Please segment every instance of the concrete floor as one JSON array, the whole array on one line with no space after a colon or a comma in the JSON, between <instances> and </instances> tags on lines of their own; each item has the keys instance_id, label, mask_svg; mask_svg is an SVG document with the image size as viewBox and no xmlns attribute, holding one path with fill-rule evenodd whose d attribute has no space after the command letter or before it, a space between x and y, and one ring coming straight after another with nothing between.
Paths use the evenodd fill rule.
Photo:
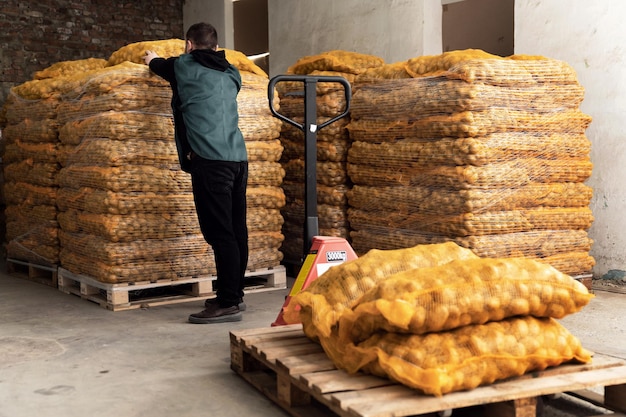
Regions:
<instances>
[{"instance_id":1,"label":"concrete floor","mask_svg":"<svg viewBox=\"0 0 626 417\"><path fill-rule=\"evenodd\" d=\"M283 303L287 289L246 295L247 308L242 322L207 325L193 325L186 322L188 314L202 309L202 300L152 308L113 312L73 295L65 294L52 287L0 273L0 417L97 417L101 416L146 417L244 416L273 417L288 415L230 370L229 330L270 326ZM563 323L591 350L626 358L626 295L601 291L582 312L564 319ZM586 410L545 413L545 415L594 415Z\"/></svg>"}]
</instances>

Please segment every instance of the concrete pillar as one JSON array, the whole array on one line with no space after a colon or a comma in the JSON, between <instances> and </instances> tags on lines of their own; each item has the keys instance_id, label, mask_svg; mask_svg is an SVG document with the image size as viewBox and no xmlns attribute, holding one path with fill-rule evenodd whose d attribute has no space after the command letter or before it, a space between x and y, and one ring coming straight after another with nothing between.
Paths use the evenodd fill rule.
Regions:
<instances>
[{"instance_id":1,"label":"concrete pillar","mask_svg":"<svg viewBox=\"0 0 626 417\"><path fill-rule=\"evenodd\" d=\"M187 30L192 24L200 22L206 22L211 24L217 29L219 46L225 48L234 49L234 35L233 12L233 0L185 0L183 7L183 24L184 28L183 37Z\"/></svg>"}]
</instances>

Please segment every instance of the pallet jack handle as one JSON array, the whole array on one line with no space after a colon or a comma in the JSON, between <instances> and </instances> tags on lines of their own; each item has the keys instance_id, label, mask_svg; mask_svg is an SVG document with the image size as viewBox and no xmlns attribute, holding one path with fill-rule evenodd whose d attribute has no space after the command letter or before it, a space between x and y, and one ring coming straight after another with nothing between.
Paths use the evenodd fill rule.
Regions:
<instances>
[{"instance_id":1,"label":"pallet jack handle","mask_svg":"<svg viewBox=\"0 0 626 417\"><path fill-rule=\"evenodd\" d=\"M316 170L317 158L317 132L323 128L346 116L349 112L352 92L350 84L345 78L337 76L313 76L291 75L278 75L270 79L268 86L268 96L270 109L273 115L279 119L294 126L305 133L305 216L303 257L310 250L314 235L319 235L319 229L317 207L317 174ZM300 82L304 84L304 123L300 124L277 111L273 104L275 85L280 82ZM338 83L343 86L346 104L343 112L321 124L317 124L317 82L332 83Z\"/></svg>"}]
</instances>

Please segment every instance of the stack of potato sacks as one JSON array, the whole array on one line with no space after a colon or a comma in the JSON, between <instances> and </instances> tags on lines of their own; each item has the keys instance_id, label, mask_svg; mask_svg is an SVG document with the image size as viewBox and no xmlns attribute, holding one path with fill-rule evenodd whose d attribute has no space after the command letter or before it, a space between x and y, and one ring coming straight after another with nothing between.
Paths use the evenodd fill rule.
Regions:
<instances>
[{"instance_id":1,"label":"stack of potato sacks","mask_svg":"<svg viewBox=\"0 0 626 417\"><path fill-rule=\"evenodd\" d=\"M595 261L589 254L592 242L586 233L594 220L589 205L593 190L584 184L591 174L590 143L584 133L591 119L578 109L584 94L573 69L564 62L535 56L498 57L479 50L465 50L417 58L368 70L356 77L349 129L353 142L348 157L348 171L354 186L349 193L351 236L355 252L362 254L373 248L390 249L422 244L453 241L483 257L510 257L523 256L540 259L571 275L590 273Z\"/></svg>"},{"instance_id":2,"label":"stack of potato sacks","mask_svg":"<svg viewBox=\"0 0 626 417\"><path fill-rule=\"evenodd\" d=\"M174 131L170 105L171 91L168 83L150 72L141 59L146 50L153 50L163 57L176 56L184 51L184 42L178 39L130 44L115 52L101 68L88 71L76 71L77 60L64 63L70 69L56 81L71 87L62 92L55 119L59 127L58 161L59 165L57 198L60 248L60 266L74 273L83 274L104 282L111 283L214 275L216 271L211 249L204 240L198 226L189 175L180 170L174 139ZM267 76L242 54L227 50L227 57L242 72L243 86L238 102L241 112L241 126L249 152L250 166L249 195L250 269L279 265L282 258L279 248L282 242L280 209L284 204L284 195L280 187L284 172L279 163L282 147L279 141L280 125L271 115L266 107Z\"/></svg>"},{"instance_id":3,"label":"stack of potato sacks","mask_svg":"<svg viewBox=\"0 0 626 417\"><path fill-rule=\"evenodd\" d=\"M305 334L320 344L336 366L350 373L361 371L388 378L428 394L437 395L476 387L571 361L583 363L591 362L591 353L583 348L579 340L556 320L579 311L593 298L584 285L547 264L527 258L479 258L470 250L451 242L391 250L371 250L361 257L331 268L294 297L285 308L284 317L288 323L302 323Z\"/></svg>"},{"instance_id":4,"label":"stack of potato sacks","mask_svg":"<svg viewBox=\"0 0 626 417\"><path fill-rule=\"evenodd\" d=\"M317 132L317 205L320 235L350 238L347 216L348 204L346 194L350 186L346 165L349 143L349 135L346 127L350 118L346 116L325 127ZM305 218L305 151L303 131L288 123L283 123L280 139L285 148L281 162L286 172L283 186L287 199L287 203L283 210L285 221L283 229L285 240L282 249L288 261L299 263L303 255L304 243L303 229ZM369 68L381 67L385 62L377 57L348 51L334 50L311 56L303 57L288 69L287 74L292 75L324 77L322 76L344 77L351 85L356 76ZM319 82L316 90L317 125L321 124L343 113L346 107L344 87L340 84ZM281 82L276 85L280 100L280 113L302 125L304 121L304 82Z\"/></svg>"},{"instance_id":5,"label":"stack of potato sacks","mask_svg":"<svg viewBox=\"0 0 626 417\"><path fill-rule=\"evenodd\" d=\"M13 88L2 109L0 124L3 139L2 158L4 166L4 193L6 197L6 220L7 258L26 261L45 266L56 266L59 261L59 248L56 197L57 199L59 165L58 153L59 149L57 112L62 96L72 89L73 85L62 81L61 76L65 74L66 65L61 62L35 74L34 79ZM73 68L78 72L87 71L104 67L106 60L93 58L76 62Z\"/></svg>"}]
</instances>

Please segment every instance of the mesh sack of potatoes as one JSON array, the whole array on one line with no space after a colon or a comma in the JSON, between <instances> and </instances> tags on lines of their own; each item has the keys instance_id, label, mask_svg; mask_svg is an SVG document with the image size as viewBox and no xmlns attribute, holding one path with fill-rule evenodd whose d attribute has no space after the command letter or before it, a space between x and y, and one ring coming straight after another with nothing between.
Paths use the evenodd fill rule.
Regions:
<instances>
[{"instance_id":1,"label":"mesh sack of potatoes","mask_svg":"<svg viewBox=\"0 0 626 417\"><path fill-rule=\"evenodd\" d=\"M245 144L248 156L248 161L252 162L256 161L275 162L279 161L283 152L283 145L279 139L273 139L275 140L257 141L246 141Z\"/></svg>"},{"instance_id":2,"label":"mesh sack of potatoes","mask_svg":"<svg viewBox=\"0 0 626 417\"><path fill-rule=\"evenodd\" d=\"M249 166L248 187L261 186L280 186L285 176L285 171L279 162L267 161L250 161Z\"/></svg>"},{"instance_id":3,"label":"mesh sack of potatoes","mask_svg":"<svg viewBox=\"0 0 626 417\"><path fill-rule=\"evenodd\" d=\"M357 305L343 313L338 322L338 337L356 344L381 331L386 332L420 334L449 330L472 324L482 324L492 321L498 321L515 316L553 317L559 319L582 310L593 297L583 284L549 265L525 258L496 259L481 258L477 259L455 260L445 265L409 270L389 276L360 297Z\"/></svg>"},{"instance_id":4,"label":"mesh sack of potatoes","mask_svg":"<svg viewBox=\"0 0 626 417\"><path fill-rule=\"evenodd\" d=\"M281 230L284 220L279 209L274 209L263 207L256 207L248 207L247 216L247 222L249 233L257 232L273 232Z\"/></svg>"},{"instance_id":5,"label":"mesh sack of potatoes","mask_svg":"<svg viewBox=\"0 0 626 417\"><path fill-rule=\"evenodd\" d=\"M130 141L109 140L108 138L93 138L83 140L79 145L71 146L62 165L85 165L107 167L121 167L131 165L147 165L159 167L166 169L176 169L178 162L178 156L176 145L173 140L163 141L137 139Z\"/></svg>"},{"instance_id":6,"label":"mesh sack of potatoes","mask_svg":"<svg viewBox=\"0 0 626 417\"><path fill-rule=\"evenodd\" d=\"M595 258L589 254L589 251L581 251L577 252L571 251L573 252L560 253L536 259L539 261L553 266L564 273L574 276L589 274L596 263Z\"/></svg>"},{"instance_id":7,"label":"mesh sack of potatoes","mask_svg":"<svg viewBox=\"0 0 626 417\"><path fill-rule=\"evenodd\" d=\"M38 243L45 246L49 246L58 245L58 224L55 219L51 220L29 218L25 215L29 212L28 211L15 217L14 220L7 220L6 236L8 241L13 240L18 241L23 240L34 244ZM25 207L23 205L19 207Z\"/></svg>"},{"instance_id":8,"label":"mesh sack of potatoes","mask_svg":"<svg viewBox=\"0 0 626 417\"><path fill-rule=\"evenodd\" d=\"M168 82L152 73L146 65L129 62L124 62L114 66L109 66L102 69L86 72L63 78L68 84L72 86L72 90L65 92L63 99L75 99L86 94L91 94L98 95L111 93L123 85L133 85L145 90L151 88L163 88L167 90L169 86Z\"/></svg>"},{"instance_id":9,"label":"mesh sack of potatoes","mask_svg":"<svg viewBox=\"0 0 626 417\"><path fill-rule=\"evenodd\" d=\"M476 236L494 234L512 233L545 230L558 230L562 229L585 230L589 229L593 221L593 216L590 209L586 208L578 209L544 209L516 210L495 212L491 211L477 213L445 214L433 212L417 212L411 213L383 210L372 207L367 210L349 209L348 216L351 226L356 229L376 225L395 227L399 229L415 230L452 237Z\"/></svg>"},{"instance_id":10,"label":"mesh sack of potatoes","mask_svg":"<svg viewBox=\"0 0 626 417\"><path fill-rule=\"evenodd\" d=\"M369 251L373 248L384 250L394 250L419 245L432 244L436 244L444 242L451 242L453 238L415 230L397 229L399 228L377 225L362 228L357 230L353 228L350 232L350 242L357 255L361 256Z\"/></svg>"},{"instance_id":11,"label":"mesh sack of potatoes","mask_svg":"<svg viewBox=\"0 0 626 417\"><path fill-rule=\"evenodd\" d=\"M122 215L100 214L91 213L74 210L68 210L59 213L58 218L59 224L63 230L70 232L82 232L102 237L111 242L127 242L140 239L164 239L178 237L188 234L197 233L199 228L195 212L169 213L134 213Z\"/></svg>"},{"instance_id":12,"label":"mesh sack of potatoes","mask_svg":"<svg viewBox=\"0 0 626 417\"><path fill-rule=\"evenodd\" d=\"M555 319L526 316L478 325L471 325L445 332L434 332L422 335L390 333L380 332L358 345L339 346L332 340L325 345L326 352L333 352L333 347L339 348L332 355L337 366L352 373L358 370L394 380L409 387L417 389L427 394L438 396L452 392L471 389L497 381L569 362L586 363L591 362L591 353L582 347L580 341Z\"/></svg>"},{"instance_id":13,"label":"mesh sack of potatoes","mask_svg":"<svg viewBox=\"0 0 626 417\"><path fill-rule=\"evenodd\" d=\"M349 118L342 118L328 125L322 129L317 131L316 138L318 142L328 141L345 140L348 136L348 131L346 130L349 124ZM304 134L302 130L288 123L282 123L281 136L302 142L304 139ZM296 116L291 119L300 125L304 125L304 118L301 116ZM330 117L320 117L317 121L318 125L322 124L330 120Z\"/></svg>"},{"instance_id":14,"label":"mesh sack of potatoes","mask_svg":"<svg viewBox=\"0 0 626 417\"><path fill-rule=\"evenodd\" d=\"M271 113L268 105L267 88L264 89L260 88L241 88L237 96L237 107L239 115L257 115L261 114L270 115ZM282 100L280 100L275 95L273 103L275 109L280 108L282 111Z\"/></svg>"},{"instance_id":15,"label":"mesh sack of potatoes","mask_svg":"<svg viewBox=\"0 0 626 417\"><path fill-rule=\"evenodd\" d=\"M347 137L330 141L319 141L316 143L317 157L317 161L339 162L346 161L350 145ZM304 152L304 140L299 140L288 137L282 137L281 141L285 148L283 155L284 159L287 160L303 158Z\"/></svg>"},{"instance_id":16,"label":"mesh sack of potatoes","mask_svg":"<svg viewBox=\"0 0 626 417\"><path fill-rule=\"evenodd\" d=\"M318 184L316 188L317 190L317 200L318 204L324 204L336 206L347 207L348 201L347 194L350 186L344 184L335 186L327 186ZM305 188L302 182L285 181L282 186L283 189L287 198L290 202L297 200L304 201L305 195Z\"/></svg>"},{"instance_id":17,"label":"mesh sack of potatoes","mask_svg":"<svg viewBox=\"0 0 626 417\"><path fill-rule=\"evenodd\" d=\"M15 163L26 160L30 160L33 163L57 163L57 144L44 142L43 143L27 142L18 139L5 144L4 151L2 155L3 164L8 164Z\"/></svg>"},{"instance_id":18,"label":"mesh sack of potatoes","mask_svg":"<svg viewBox=\"0 0 626 417\"><path fill-rule=\"evenodd\" d=\"M60 261L64 268L75 274L81 274L105 283L120 283L144 281L169 280L175 280L203 276L215 275L216 271L212 255L206 254L191 254L172 257L168 259L149 261L144 260L126 263L119 265L112 265L94 258L69 251L63 248L59 254Z\"/></svg>"},{"instance_id":19,"label":"mesh sack of potatoes","mask_svg":"<svg viewBox=\"0 0 626 417\"><path fill-rule=\"evenodd\" d=\"M344 184L347 182L347 175L346 164L341 162L333 162L324 161L316 163L316 169L317 183L328 186L334 186ZM293 159L282 164L286 173L286 177L293 181L299 181L303 182L305 177L305 163L303 159Z\"/></svg>"},{"instance_id":20,"label":"mesh sack of potatoes","mask_svg":"<svg viewBox=\"0 0 626 417\"><path fill-rule=\"evenodd\" d=\"M254 231L249 234L249 243L250 251L253 252L266 249L279 248L283 241L284 237L280 231L266 231L258 232ZM277 262L274 266L278 265Z\"/></svg>"},{"instance_id":21,"label":"mesh sack of potatoes","mask_svg":"<svg viewBox=\"0 0 626 417\"><path fill-rule=\"evenodd\" d=\"M540 59L478 59L461 62L447 69L448 75L457 77L467 82L488 84L500 86L533 86L539 84L546 84L575 86L579 85L575 70L566 62L554 59L542 58Z\"/></svg>"},{"instance_id":22,"label":"mesh sack of potatoes","mask_svg":"<svg viewBox=\"0 0 626 417\"><path fill-rule=\"evenodd\" d=\"M87 58L77 60L63 61L55 63L45 69L35 72L33 79L40 79L53 78L70 75L80 72L84 72L104 68L107 63L106 60L99 58Z\"/></svg>"},{"instance_id":23,"label":"mesh sack of potatoes","mask_svg":"<svg viewBox=\"0 0 626 417\"><path fill-rule=\"evenodd\" d=\"M48 163L44 162L34 163L31 159L18 162L11 163L4 166L4 181L9 182L17 182L21 181L36 185L47 187L50 187L58 185L57 177L58 171L58 165L55 163Z\"/></svg>"},{"instance_id":24,"label":"mesh sack of potatoes","mask_svg":"<svg viewBox=\"0 0 626 417\"><path fill-rule=\"evenodd\" d=\"M251 141L272 140L280 137L282 122L274 116L269 115L265 116L261 115L239 115L239 127L246 141Z\"/></svg>"},{"instance_id":25,"label":"mesh sack of potatoes","mask_svg":"<svg viewBox=\"0 0 626 417\"><path fill-rule=\"evenodd\" d=\"M111 111L124 112L137 111L165 115L171 114L171 93L164 88L154 87L147 89L137 85L126 85L115 88L113 91L107 93L93 94L87 94L76 100L65 100L59 107L58 119L63 124L73 120L85 118Z\"/></svg>"},{"instance_id":26,"label":"mesh sack of potatoes","mask_svg":"<svg viewBox=\"0 0 626 417\"><path fill-rule=\"evenodd\" d=\"M220 48L225 51L226 58L231 64L238 68L239 71L245 73L251 73L263 78L267 79L267 73L257 65L243 53L239 51L230 49ZM245 75L242 75L243 78Z\"/></svg>"},{"instance_id":27,"label":"mesh sack of potatoes","mask_svg":"<svg viewBox=\"0 0 626 417\"><path fill-rule=\"evenodd\" d=\"M268 209L280 209L286 205L286 198L285 193L281 187L273 186L257 186L255 187L248 187L246 194L247 204L248 208L256 207L260 207Z\"/></svg>"},{"instance_id":28,"label":"mesh sack of potatoes","mask_svg":"<svg viewBox=\"0 0 626 417\"><path fill-rule=\"evenodd\" d=\"M46 142L53 143L58 140L59 130L59 123L54 119L34 120L29 118L21 121L17 124L9 125L3 128L2 135L5 141L21 140L25 142L31 142L42 143Z\"/></svg>"},{"instance_id":29,"label":"mesh sack of potatoes","mask_svg":"<svg viewBox=\"0 0 626 417\"><path fill-rule=\"evenodd\" d=\"M166 40L144 41L128 44L120 48L111 54L107 62L107 66L112 66L120 64L126 61L133 62L137 64L144 64L143 58L147 50L153 51L161 57L166 58L178 56L184 53L185 49L185 41L181 39L168 39Z\"/></svg>"},{"instance_id":30,"label":"mesh sack of potatoes","mask_svg":"<svg viewBox=\"0 0 626 417\"><path fill-rule=\"evenodd\" d=\"M5 124L11 125L21 123L24 119L35 120L52 120L56 118L57 114L57 109L60 103L59 98L39 99L27 100L19 97L11 89L3 107L3 113L6 120Z\"/></svg>"},{"instance_id":31,"label":"mesh sack of potatoes","mask_svg":"<svg viewBox=\"0 0 626 417\"><path fill-rule=\"evenodd\" d=\"M334 228L347 226L347 214L343 207L339 207L326 204L318 204L317 209L319 217L319 225L323 228ZM301 226L305 223L305 208L304 201L300 200L295 200L295 201L287 203L282 212L285 220Z\"/></svg>"},{"instance_id":32,"label":"mesh sack of potatoes","mask_svg":"<svg viewBox=\"0 0 626 417\"><path fill-rule=\"evenodd\" d=\"M593 192L592 188L582 183L564 182L566 183L531 183L515 188L471 188L458 190L446 188L439 188L423 186L384 186L354 185L346 193L352 208L369 210L374 208L388 212L395 211L402 213L420 212L425 213L454 214L470 212L479 213L486 211L501 211L521 209L547 208L577 209L583 218L587 218L586 209L590 204Z\"/></svg>"},{"instance_id":33,"label":"mesh sack of potatoes","mask_svg":"<svg viewBox=\"0 0 626 417\"><path fill-rule=\"evenodd\" d=\"M4 185L4 193L7 206L13 204L20 204L27 202L33 205L47 205L54 206L56 202L58 187L55 186L51 187L32 184L19 181L21 182L6 182Z\"/></svg>"},{"instance_id":34,"label":"mesh sack of potatoes","mask_svg":"<svg viewBox=\"0 0 626 417\"><path fill-rule=\"evenodd\" d=\"M192 254L199 255L212 254L212 250L200 233L164 239L142 239L125 242L111 242L99 236L78 232L68 232L64 230L59 230L59 240L63 248L85 257L96 259L109 265L123 265L129 262L138 262L143 260L154 261L160 261ZM251 251L279 246L283 239L282 235L277 232L251 232L250 237L250 247Z\"/></svg>"},{"instance_id":35,"label":"mesh sack of potatoes","mask_svg":"<svg viewBox=\"0 0 626 417\"><path fill-rule=\"evenodd\" d=\"M59 185L63 187L78 188L84 187L95 188L117 192L178 192L192 190L189 175L182 171L142 165L121 167L104 167L71 165L62 169L59 173Z\"/></svg>"},{"instance_id":36,"label":"mesh sack of potatoes","mask_svg":"<svg viewBox=\"0 0 626 417\"><path fill-rule=\"evenodd\" d=\"M317 115L330 117L337 116L345 110L346 104L345 95L343 91L333 91L316 97L316 107ZM303 115L305 110L304 96L281 96L280 101L280 112L290 118Z\"/></svg>"},{"instance_id":37,"label":"mesh sack of potatoes","mask_svg":"<svg viewBox=\"0 0 626 417\"><path fill-rule=\"evenodd\" d=\"M78 145L82 140L97 138L106 138L112 140L125 141L138 139L162 141L172 141L174 134L173 120L170 115L123 111L122 112L110 111L111 112L98 113L88 117L71 120L59 128L59 140L63 143L69 145Z\"/></svg>"},{"instance_id":38,"label":"mesh sack of potatoes","mask_svg":"<svg viewBox=\"0 0 626 417\"><path fill-rule=\"evenodd\" d=\"M65 90L63 87L66 77L60 77L41 80L30 80L11 88L10 91L19 99L15 102L20 102L20 99L29 101L48 100L58 101Z\"/></svg>"},{"instance_id":39,"label":"mesh sack of potatoes","mask_svg":"<svg viewBox=\"0 0 626 417\"><path fill-rule=\"evenodd\" d=\"M305 333L310 337L329 337L332 328L338 321L345 310L353 307L361 296L392 274L415 268L444 264L456 259L467 259L477 257L472 252L453 243L417 246L393 251L373 250L358 258L332 267L309 284L309 286L294 296L284 310L284 318L289 323L302 322Z\"/></svg>"},{"instance_id":40,"label":"mesh sack of potatoes","mask_svg":"<svg viewBox=\"0 0 626 417\"><path fill-rule=\"evenodd\" d=\"M248 262L248 270L257 270L265 268L273 268L280 264L283 259L283 253L277 248L273 248L269 247L260 249L250 252Z\"/></svg>"},{"instance_id":41,"label":"mesh sack of potatoes","mask_svg":"<svg viewBox=\"0 0 626 417\"><path fill-rule=\"evenodd\" d=\"M480 257L501 258L518 257L522 256L532 258L544 257L560 253L575 251L590 251L593 242L588 236L587 232L583 230L565 229L561 230L535 230L523 232L459 237L454 239L457 244L470 249Z\"/></svg>"},{"instance_id":42,"label":"mesh sack of potatoes","mask_svg":"<svg viewBox=\"0 0 626 417\"><path fill-rule=\"evenodd\" d=\"M24 261L31 262L37 265L46 265L53 266L58 265L60 248L58 242L50 245L43 243L41 238L56 232L59 228L51 228L47 229L39 228L26 234L21 235L16 238L8 240L5 249L7 257L17 259ZM7 223L8 230L10 223Z\"/></svg>"},{"instance_id":43,"label":"mesh sack of potatoes","mask_svg":"<svg viewBox=\"0 0 626 417\"><path fill-rule=\"evenodd\" d=\"M374 141L380 135L387 137L439 138L454 137L476 137L487 136L493 133L507 131L532 133L537 132L553 131L573 133L584 133L592 119L577 109L567 109L556 112L542 113L504 108L492 107L486 110L476 111L467 111L429 116L418 119L404 119L388 120L377 116L351 120L347 127L353 140Z\"/></svg>"},{"instance_id":44,"label":"mesh sack of potatoes","mask_svg":"<svg viewBox=\"0 0 626 417\"><path fill-rule=\"evenodd\" d=\"M68 232L82 232L102 237L111 242L127 242L143 239L165 239L179 237L186 235L200 233L196 214L193 210L177 213L133 213L121 215L92 213L70 209L59 213L58 222L62 229ZM250 233L254 232L267 231L271 232L280 230L283 220L279 210L260 208L251 208L248 212L247 223Z\"/></svg>"},{"instance_id":45,"label":"mesh sack of potatoes","mask_svg":"<svg viewBox=\"0 0 626 417\"><path fill-rule=\"evenodd\" d=\"M378 67L384 64L384 59L374 56L350 51L338 50L332 50L318 54L309 56L305 56L297 60L293 65L288 68L287 73L292 74L306 75L316 71L334 71L343 72L351 74L358 74L369 68Z\"/></svg>"},{"instance_id":46,"label":"mesh sack of potatoes","mask_svg":"<svg viewBox=\"0 0 626 417\"><path fill-rule=\"evenodd\" d=\"M360 165L349 153L349 161L347 165L347 172L354 183L365 185L415 185L435 187L447 187L453 189L465 189L475 187L500 187L504 188L519 187L535 182L555 183L564 182L583 182L590 177L593 165L589 159L563 159L551 160L535 158L530 158L496 162L479 167L471 166L391 166L382 164L376 165Z\"/></svg>"},{"instance_id":47,"label":"mesh sack of potatoes","mask_svg":"<svg viewBox=\"0 0 626 417\"><path fill-rule=\"evenodd\" d=\"M72 209L98 214L111 214L122 215L134 213L174 213L196 210L192 192L164 193L156 191L123 193L107 190L84 187L80 188L60 187L57 194L57 204L60 210L64 211Z\"/></svg>"},{"instance_id":48,"label":"mesh sack of potatoes","mask_svg":"<svg viewBox=\"0 0 626 417\"><path fill-rule=\"evenodd\" d=\"M535 135L529 135L523 132L497 132L486 137L466 138L443 138L436 140L407 138L390 142L374 143L362 141L355 141L351 143L350 152L361 164L378 163L382 160L403 164L422 164L469 165L479 166L495 161L523 158L541 157L553 159L562 158L573 159L588 158L590 151L590 140L583 134L572 134L556 132L546 132Z\"/></svg>"},{"instance_id":49,"label":"mesh sack of potatoes","mask_svg":"<svg viewBox=\"0 0 626 417\"><path fill-rule=\"evenodd\" d=\"M58 211L56 207L52 205L32 205L27 202L20 204L13 204L5 207L4 211L7 217L13 220L16 224L21 224L25 225L30 224L39 224L52 222L56 222Z\"/></svg>"},{"instance_id":50,"label":"mesh sack of potatoes","mask_svg":"<svg viewBox=\"0 0 626 417\"><path fill-rule=\"evenodd\" d=\"M408 59L404 65L406 71L413 77L422 77L439 75L446 72L453 66L466 61L475 60L479 61L486 60L502 60L503 58L499 56L491 54L479 49L467 49L463 50L457 50L449 51L436 55L424 55Z\"/></svg>"},{"instance_id":51,"label":"mesh sack of potatoes","mask_svg":"<svg viewBox=\"0 0 626 417\"><path fill-rule=\"evenodd\" d=\"M406 61L400 61L393 63L387 64L377 67L367 69L356 76L355 83L373 82L377 82L381 80L412 78L406 69Z\"/></svg>"},{"instance_id":52,"label":"mesh sack of potatoes","mask_svg":"<svg viewBox=\"0 0 626 417\"><path fill-rule=\"evenodd\" d=\"M415 119L445 113L453 113L467 111L480 111L493 107L502 107L540 112L558 111L567 108L576 108L581 104L584 97L584 88L578 85L546 85L542 84L530 87L518 86L501 87L450 79L446 77L431 77L426 78L391 80L383 80L376 82L356 83L354 96L351 106L351 116L356 119L373 115L388 120L394 120L398 118L406 118L408 114Z\"/></svg>"},{"instance_id":53,"label":"mesh sack of potatoes","mask_svg":"<svg viewBox=\"0 0 626 417\"><path fill-rule=\"evenodd\" d=\"M69 232L62 229L59 233L59 239L63 248L85 257L92 258L111 265L122 265L128 262L137 262L143 260L165 260L190 254L205 254L210 248L201 234L193 234L164 239L140 239L127 242L111 242L100 236L78 232Z\"/></svg>"}]
</instances>

